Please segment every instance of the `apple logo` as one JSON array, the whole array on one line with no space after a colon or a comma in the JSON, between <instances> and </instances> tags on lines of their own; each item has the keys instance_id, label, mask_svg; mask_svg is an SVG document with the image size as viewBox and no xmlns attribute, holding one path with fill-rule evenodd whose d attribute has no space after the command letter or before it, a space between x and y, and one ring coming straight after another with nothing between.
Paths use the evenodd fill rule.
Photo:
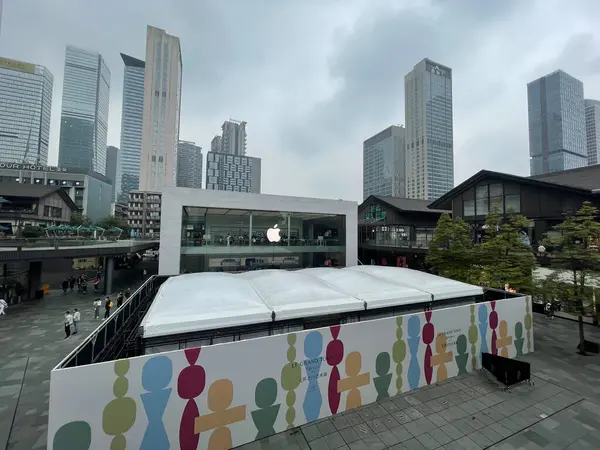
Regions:
<instances>
[{"instance_id":1,"label":"apple logo","mask_svg":"<svg viewBox=\"0 0 600 450\"><path fill-rule=\"evenodd\" d=\"M279 229L277 224L275 224L273 228L269 228L266 233L268 241L271 242L276 243L280 241L281 239L280 232L281 230Z\"/></svg>"}]
</instances>

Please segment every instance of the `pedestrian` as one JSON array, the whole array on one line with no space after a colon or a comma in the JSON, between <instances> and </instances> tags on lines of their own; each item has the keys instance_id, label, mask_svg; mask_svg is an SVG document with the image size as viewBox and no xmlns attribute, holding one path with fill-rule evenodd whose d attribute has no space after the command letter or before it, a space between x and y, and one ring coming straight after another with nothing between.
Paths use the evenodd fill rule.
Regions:
<instances>
[{"instance_id":1,"label":"pedestrian","mask_svg":"<svg viewBox=\"0 0 600 450\"><path fill-rule=\"evenodd\" d=\"M99 313L102 303L99 297L93 302L94 312L94 319L99 319Z\"/></svg>"},{"instance_id":2,"label":"pedestrian","mask_svg":"<svg viewBox=\"0 0 600 450\"><path fill-rule=\"evenodd\" d=\"M78 324L81 319L81 314L76 307L74 310L73 319L74 333L72 334L77 334L78 332Z\"/></svg>"},{"instance_id":3,"label":"pedestrian","mask_svg":"<svg viewBox=\"0 0 600 450\"><path fill-rule=\"evenodd\" d=\"M70 312L71 311L66 311L64 319L65 335L66 333L65 339L70 337L71 333L71 326L73 323L73 317Z\"/></svg>"},{"instance_id":4,"label":"pedestrian","mask_svg":"<svg viewBox=\"0 0 600 450\"><path fill-rule=\"evenodd\" d=\"M0 316L5 315L6 315L5 310L6 309L8 308L8 305L6 301L2 298L0 298Z\"/></svg>"},{"instance_id":5,"label":"pedestrian","mask_svg":"<svg viewBox=\"0 0 600 450\"><path fill-rule=\"evenodd\" d=\"M119 292L118 296L117 297L117 308L121 306L124 300L124 297L123 292Z\"/></svg>"},{"instance_id":6,"label":"pedestrian","mask_svg":"<svg viewBox=\"0 0 600 450\"><path fill-rule=\"evenodd\" d=\"M73 292L76 279L75 281L75 279L72 275L69 280L69 283L70 291Z\"/></svg>"},{"instance_id":7,"label":"pedestrian","mask_svg":"<svg viewBox=\"0 0 600 450\"><path fill-rule=\"evenodd\" d=\"M64 293L68 293L67 292L69 286L69 282L67 278L66 278L62 281L62 285L61 286Z\"/></svg>"},{"instance_id":8,"label":"pedestrian","mask_svg":"<svg viewBox=\"0 0 600 450\"><path fill-rule=\"evenodd\" d=\"M129 288L128 287L125 293L125 299L128 299L131 295L131 289Z\"/></svg>"},{"instance_id":9,"label":"pedestrian","mask_svg":"<svg viewBox=\"0 0 600 450\"><path fill-rule=\"evenodd\" d=\"M110 315L110 311L113 305L111 299L110 301L109 297L106 297L105 302L105 312L104 319L102 320L106 320Z\"/></svg>"},{"instance_id":10,"label":"pedestrian","mask_svg":"<svg viewBox=\"0 0 600 450\"><path fill-rule=\"evenodd\" d=\"M548 300L545 306L545 308L546 318L549 319L551 318L551 314L552 306L551 302Z\"/></svg>"}]
</instances>

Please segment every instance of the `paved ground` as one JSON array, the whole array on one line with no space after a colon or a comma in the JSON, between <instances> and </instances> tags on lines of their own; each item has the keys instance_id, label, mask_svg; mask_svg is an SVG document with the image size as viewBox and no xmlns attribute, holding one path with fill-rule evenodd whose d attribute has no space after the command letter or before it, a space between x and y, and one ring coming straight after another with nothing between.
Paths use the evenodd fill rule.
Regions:
<instances>
[{"instance_id":1,"label":"paved ground","mask_svg":"<svg viewBox=\"0 0 600 450\"><path fill-rule=\"evenodd\" d=\"M102 294L95 295L91 289L86 295L71 293L64 294L60 291L53 291L42 300L26 302L8 308L7 315L0 317L0 449L17 450L46 449L50 372L53 367L88 335L100 323L93 320L92 302ZM68 339L64 339L63 319L65 310L77 308L83 313L79 333ZM129 287L134 291L141 282L137 274L142 267L146 267L151 275L155 272L156 263L142 263L146 266L138 266L132 270L128 280L120 274L115 278L115 291ZM7 447L6 443L10 431L10 440Z\"/></svg>"}]
</instances>

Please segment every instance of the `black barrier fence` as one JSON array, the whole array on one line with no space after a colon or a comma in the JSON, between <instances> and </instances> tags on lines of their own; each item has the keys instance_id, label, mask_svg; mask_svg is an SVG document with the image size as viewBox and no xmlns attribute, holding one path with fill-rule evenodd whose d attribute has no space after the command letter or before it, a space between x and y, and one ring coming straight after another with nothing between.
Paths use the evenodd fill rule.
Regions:
<instances>
[{"instance_id":1,"label":"black barrier fence","mask_svg":"<svg viewBox=\"0 0 600 450\"><path fill-rule=\"evenodd\" d=\"M482 367L489 372L500 382L508 387L524 381L530 381L531 377L531 369L529 363L488 353L482 353Z\"/></svg>"}]
</instances>

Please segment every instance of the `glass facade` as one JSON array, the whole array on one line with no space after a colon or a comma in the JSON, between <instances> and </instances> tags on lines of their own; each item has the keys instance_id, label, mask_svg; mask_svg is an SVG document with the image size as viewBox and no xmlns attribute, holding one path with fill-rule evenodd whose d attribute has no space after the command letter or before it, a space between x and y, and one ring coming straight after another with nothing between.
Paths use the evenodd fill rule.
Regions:
<instances>
[{"instance_id":1,"label":"glass facade","mask_svg":"<svg viewBox=\"0 0 600 450\"><path fill-rule=\"evenodd\" d=\"M270 268L304 268L331 265L346 266L346 229L345 216L304 213L265 211L232 210L215 208L183 207L181 269L185 272L226 271L240 271Z\"/></svg>"},{"instance_id":2,"label":"glass facade","mask_svg":"<svg viewBox=\"0 0 600 450\"><path fill-rule=\"evenodd\" d=\"M586 137L586 139L588 162L589 165L593 165L598 164L600 160L599 156L600 150L600 101L596 100L590 100L586 99L585 102Z\"/></svg>"},{"instance_id":3,"label":"glass facade","mask_svg":"<svg viewBox=\"0 0 600 450\"><path fill-rule=\"evenodd\" d=\"M104 175L106 166L107 131L108 123L110 87L110 72L104 60L100 54L84 50L71 46L67 46L66 51L62 102L59 153L59 166L72 167L90 170Z\"/></svg>"},{"instance_id":4,"label":"glass facade","mask_svg":"<svg viewBox=\"0 0 600 450\"><path fill-rule=\"evenodd\" d=\"M501 183L493 183L491 184L483 184L475 187L474 192L463 194L463 218L469 218L486 216L493 211L503 214L514 213L521 213L521 200L519 190L513 187L508 189Z\"/></svg>"},{"instance_id":5,"label":"glass facade","mask_svg":"<svg viewBox=\"0 0 600 450\"><path fill-rule=\"evenodd\" d=\"M528 104L530 167L531 175L537 175L588 166L588 157L586 145L586 134L585 111L582 82L562 71L558 70L528 84Z\"/></svg>"},{"instance_id":6,"label":"glass facade","mask_svg":"<svg viewBox=\"0 0 600 450\"><path fill-rule=\"evenodd\" d=\"M45 67L13 60L0 58L0 158L1 162L16 163L47 164L50 126L53 82L53 76Z\"/></svg>"},{"instance_id":7,"label":"glass facade","mask_svg":"<svg viewBox=\"0 0 600 450\"><path fill-rule=\"evenodd\" d=\"M177 167L177 187L195 188L199 189L202 188L202 172L203 168L202 151L202 147L196 146L194 142L180 141L179 142L177 158L178 162Z\"/></svg>"},{"instance_id":8,"label":"glass facade","mask_svg":"<svg viewBox=\"0 0 600 450\"><path fill-rule=\"evenodd\" d=\"M144 78L145 62L121 53L124 64L123 96L122 101L121 132L119 159L116 187L118 203L127 204L129 191L139 190L140 164L142 141L142 129L144 109Z\"/></svg>"},{"instance_id":9,"label":"glass facade","mask_svg":"<svg viewBox=\"0 0 600 450\"><path fill-rule=\"evenodd\" d=\"M392 126L363 142L363 200L372 195L405 197L405 129L400 126Z\"/></svg>"}]
</instances>

